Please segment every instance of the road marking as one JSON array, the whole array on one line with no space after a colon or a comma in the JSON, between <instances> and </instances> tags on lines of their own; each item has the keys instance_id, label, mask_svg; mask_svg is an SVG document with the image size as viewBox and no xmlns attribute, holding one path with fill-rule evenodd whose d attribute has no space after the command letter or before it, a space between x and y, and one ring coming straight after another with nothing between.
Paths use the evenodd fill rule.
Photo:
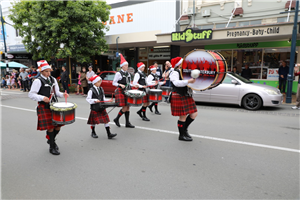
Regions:
<instances>
[{"instance_id":1,"label":"road marking","mask_svg":"<svg viewBox=\"0 0 300 200\"><path fill-rule=\"evenodd\" d=\"M198 138L211 140L225 142L237 144L239 144L251 146L265 148L278 150L292 152L296 153L300 153L300 150L298 149L294 149L281 147L268 145L261 144L235 140L221 138L206 136L190 134L192 136L195 138ZM178 135L178 132L165 130L152 128L137 126L134 127L138 129L139 129L166 133ZM4 105L0 105L0 106L8 108L16 109L25 111L36 112L35 110L28 109L10 106ZM88 118L79 117L75 117L76 119L88 121ZM114 123L113 122L109 122L109 123L114 125ZM120 124L120 125L125 126L124 124Z\"/></svg>"}]
</instances>

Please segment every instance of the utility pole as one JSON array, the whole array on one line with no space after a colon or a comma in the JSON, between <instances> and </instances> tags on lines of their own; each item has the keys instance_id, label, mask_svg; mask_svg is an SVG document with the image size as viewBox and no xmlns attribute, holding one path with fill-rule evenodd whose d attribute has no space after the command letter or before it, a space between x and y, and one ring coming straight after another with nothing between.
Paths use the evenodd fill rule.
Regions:
<instances>
[{"instance_id":1,"label":"utility pole","mask_svg":"<svg viewBox=\"0 0 300 200\"><path fill-rule=\"evenodd\" d=\"M297 37L297 28L298 16L299 4L299 0L296 0L296 2L295 13L293 30L291 44L290 62L289 73L287 79L288 82L287 89L286 103L291 103L292 101L292 91L293 79L295 60L296 45Z\"/></svg>"},{"instance_id":2,"label":"utility pole","mask_svg":"<svg viewBox=\"0 0 300 200\"><path fill-rule=\"evenodd\" d=\"M4 23L6 23L4 20L2 13L2 7L0 2L1 21L2 29L2 30L4 45L4 52L5 58L6 68L6 72L8 75L9 67L7 57L7 52L6 41L4 27Z\"/></svg>"}]
</instances>

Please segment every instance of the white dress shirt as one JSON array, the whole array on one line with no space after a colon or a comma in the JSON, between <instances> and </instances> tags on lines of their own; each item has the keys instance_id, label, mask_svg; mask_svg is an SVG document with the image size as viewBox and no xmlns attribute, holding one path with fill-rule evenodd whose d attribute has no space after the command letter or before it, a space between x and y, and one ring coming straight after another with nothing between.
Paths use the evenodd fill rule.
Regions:
<instances>
[{"instance_id":1,"label":"white dress shirt","mask_svg":"<svg viewBox=\"0 0 300 200\"><path fill-rule=\"evenodd\" d=\"M89 79L96 74L95 73L94 71L89 72L91 71L87 71L86 76L88 79L88 84L92 84L92 83Z\"/></svg>"},{"instance_id":2,"label":"white dress shirt","mask_svg":"<svg viewBox=\"0 0 300 200\"><path fill-rule=\"evenodd\" d=\"M138 88L143 88L143 85L140 85L138 82L140 78L140 74L139 73L135 73L134 80L133 81L133 85L137 85L140 87ZM138 70L140 73L144 73L142 71ZM147 86L147 83L145 79L146 84Z\"/></svg>"},{"instance_id":3,"label":"white dress shirt","mask_svg":"<svg viewBox=\"0 0 300 200\"><path fill-rule=\"evenodd\" d=\"M42 85L40 80L39 79L35 79L32 84L31 88L28 94L28 97L33 100L36 101L43 101L43 98L46 96L40 95L38 93ZM61 93L59 90L58 84L55 78L52 79L54 79L54 83L55 91L57 97L64 97L64 93ZM46 80L47 80L47 78L41 74L39 75ZM50 82L51 80L49 76Z\"/></svg>"},{"instance_id":4,"label":"white dress shirt","mask_svg":"<svg viewBox=\"0 0 300 200\"><path fill-rule=\"evenodd\" d=\"M122 79L123 78L120 72L117 72L115 75L114 79L112 84L117 87L119 86L119 85L118 81ZM131 77L130 76L129 72L127 77ZM122 69L121 70L122 72L126 72ZM131 87L132 86L134 85L130 83Z\"/></svg>"},{"instance_id":5,"label":"white dress shirt","mask_svg":"<svg viewBox=\"0 0 300 200\"><path fill-rule=\"evenodd\" d=\"M184 87L188 85L188 80L180 80L179 77L179 73L176 71L172 71L170 74L170 81L177 87Z\"/></svg>"},{"instance_id":6,"label":"white dress shirt","mask_svg":"<svg viewBox=\"0 0 300 200\"><path fill-rule=\"evenodd\" d=\"M153 75L152 76L152 72L147 78L147 82L146 80L147 85L153 85L152 81L156 81L153 79L155 79ZM163 85L165 83L161 82L158 82L159 85Z\"/></svg>"},{"instance_id":7,"label":"white dress shirt","mask_svg":"<svg viewBox=\"0 0 300 200\"><path fill-rule=\"evenodd\" d=\"M88 93L86 99L87 102L91 104L95 104L96 101L100 99L92 99L92 93L93 93L91 89L88 91ZM99 88L94 85L93 86L96 90L99 95ZM109 100L105 98L105 94L103 92L103 95L104 101L108 101Z\"/></svg>"}]
</instances>

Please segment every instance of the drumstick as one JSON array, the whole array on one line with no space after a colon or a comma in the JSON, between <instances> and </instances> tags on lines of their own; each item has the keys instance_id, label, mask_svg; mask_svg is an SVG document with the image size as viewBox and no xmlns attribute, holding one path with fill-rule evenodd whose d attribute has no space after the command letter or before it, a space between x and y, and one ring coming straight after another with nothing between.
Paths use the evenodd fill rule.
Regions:
<instances>
[{"instance_id":1,"label":"drumstick","mask_svg":"<svg viewBox=\"0 0 300 200\"><path fill-rule=\"evenodd\" d=\"M111 102L111 100L107 100L109 101L100 101L96 103L100 103ZM113 99L113 92L112 94L112 98L110 99Z\"/></svg>"},{"instance_id":2,"label":"drumstick","mask_svg":"<svg viewBox=\"0 0 300 200\"><path fill-rule=\"evenodd\" d=\"M65 95L65 102L67 105L67 95ZM67 94L67 91L65 89L65 94Z\"/></svg>"}]
</instances>

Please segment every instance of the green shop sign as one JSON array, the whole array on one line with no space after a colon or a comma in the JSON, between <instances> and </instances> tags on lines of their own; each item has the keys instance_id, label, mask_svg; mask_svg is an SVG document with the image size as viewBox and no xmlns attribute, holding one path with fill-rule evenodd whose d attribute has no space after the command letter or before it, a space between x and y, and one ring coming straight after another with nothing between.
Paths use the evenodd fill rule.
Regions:
<instances>
[{"instance_id":1,"label":"green shop sign","mask_svg":"<svg viewBox=\"0 0 300 200\"><path fill-rule=\"evenodd\" d=\"M273 41L271 42L261 42L243 43L237 43L225 44L207 45L205 46L205 50L217 50L234 49L243 49L260 48L264 48L287 47L291 47L291 42L285 41ZM297 40L296 45L296 46L300 46L300 40Z\"/></svg>"},{"instance_id":2,"label":"green shop sign","mask_svg":"<svg viewBox=\"0 0 300 200\"><path fill-rule=\"evenodd\" d=\"M197 30L189 29L184 30L186 31L176 32L172 32L172 42L177 42L184 41L187 43L189 43L193 41L194 40L211 40L212 38L212 29Z\"/></svg>"}]
</instances>

